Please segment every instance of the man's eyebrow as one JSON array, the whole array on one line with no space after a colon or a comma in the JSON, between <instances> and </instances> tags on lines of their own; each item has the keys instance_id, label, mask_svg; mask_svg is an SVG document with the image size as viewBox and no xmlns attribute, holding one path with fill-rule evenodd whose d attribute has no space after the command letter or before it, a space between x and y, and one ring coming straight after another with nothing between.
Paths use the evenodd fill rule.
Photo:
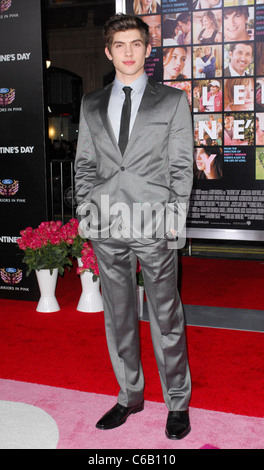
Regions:
<instances>
[{"instance_id":1,"label":"man's eyebrow","mask_svg":"<svg viewBox=\"0 0 264 470\"><path fill-rule=\"evenodd\" d=\"M130 42L132 44L138 42L144 43L143 42L143 40L139 38L140 39L136 39ZM113 44L113 45L120 44L125 44L125 43L124 41L116 40L118 41L114 41Z\"/></svg>"}]
</instances>

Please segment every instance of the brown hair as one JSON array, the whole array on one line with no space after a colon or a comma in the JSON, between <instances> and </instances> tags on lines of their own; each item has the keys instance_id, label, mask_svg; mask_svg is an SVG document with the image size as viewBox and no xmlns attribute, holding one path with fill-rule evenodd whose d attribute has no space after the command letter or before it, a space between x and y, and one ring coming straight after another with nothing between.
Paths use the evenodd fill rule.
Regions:
<instances>
[{"instance_id":1,"label":"brown hair","mask_svg":"<svg viewBox=\"0 0 264 470\"><path fill-rule=\"evenodd\" d=\"M115 32L124 31L135 29L139 30L142 36L145 46L147 47L149 43L149 28L147 24L140 18L133 15L128 15L120 13L113 16L105 23L103 31L103 35L106 46L110 52L113 41L113 37Z\"/></svg>"},{"instance_id":2,"label":"brown hair","mask_svg":"<svg viewBox=\"0 0 264 470\"><path fill-rule=\"evenodd\" d=\"M167 65L171 60L175 49L184 49L184 50L186 53L187 56L187 47L185 46L179 46L177 47L172 47L164 48L163 51L163 65Z\"/></svg>"},{"instance_id":3,"label":"brown hair","mask_svg":"<svg viewBox=\"0 0 264 470\"><path fill-rule=\"evenodd\" d=\"M224 17L225 19L230 15L234 13L237 13L245 16L246 19L249 18L249 11L248 6L234 6L236 7L225 8L224 13Z\"/></svg>"}]
</instances>

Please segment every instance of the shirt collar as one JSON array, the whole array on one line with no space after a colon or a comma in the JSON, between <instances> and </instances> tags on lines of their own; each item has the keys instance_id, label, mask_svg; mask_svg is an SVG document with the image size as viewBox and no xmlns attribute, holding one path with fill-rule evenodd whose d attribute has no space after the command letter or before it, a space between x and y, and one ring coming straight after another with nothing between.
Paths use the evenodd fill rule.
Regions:
<instances>
[{"instance_id":1,"label":"shirt collar","mask_svg":"<svg viewBox=\"0 0 264 470\"><path fill-rule=\"evenodd\" d=\"M233 69L231 65L229 65L229 69L230 69L231 76L242 76L239 74ZM244 73L242 75L243 76L245 76L245 70Z\"/></svg>"},{"instance_id":2,"label":"shirt collar","mask_svg":"<svg viewBox=\"0 0 264 470\"><path fill-rule=\"evenodd\" d=\"M135 93L141 93L145 88L148 78L145 72L133 82L129 85ZM115 76L112 92L113 94L118 95L122 90L125 85L118 79Z\"/></svg>"}]
</instances>

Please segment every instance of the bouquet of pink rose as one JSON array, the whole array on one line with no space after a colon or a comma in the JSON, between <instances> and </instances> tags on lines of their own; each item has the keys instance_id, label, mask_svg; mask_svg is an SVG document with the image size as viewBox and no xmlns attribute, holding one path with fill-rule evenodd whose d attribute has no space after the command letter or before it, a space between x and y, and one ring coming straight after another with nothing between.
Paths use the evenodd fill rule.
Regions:
<instances>
[{"instance_id":1,"label":"bouquet of pink rose","mask_svg":"<svg viewBox=\"0 0 264 470\"><path fill-rule=\"evenodd\" d=\"M99 273L97 261L91 242L81 237L79 233L79 224L77 219L71 219L66 225L62 227L62 230L65 234L65 239L70 248L70 252L71 256L81 259L82 266L77 268L77 274L81 274L83 271L88 270L93 273L93 280L95 281L99 277Z\"/></svg>"},{"instance_id":2,"label":"bouquet of pink rose","mask_svg":"<svg viewBox=\"0 0 264 470\"><path fill-rule=\"evenodd\" d=\"M93 273L93 280L94 282L98 279L99 275L99 270L96 256L93 249L92 245L90 241L88 241L84 243L83 248L81 252L81 258L82 266L78 268L77 269L77 273L80 274L86 270L87 270Z\"/></svg>"},{"instance_id":3,"label":"bouquet of pink rose","mask_svg":"<svg viewBox=\"0 0 264 470\"><path fill-rule=\"evenodd\" d=\"M84 243L86 242L86 239L82 238L79 233L79 224L78 220L73 218L61 228L62 234L66 243L67 243L69 250L69 255L76 258L80 258Z\"/></svg>"},{"instance_id":4,"label":"bouquet of pink rose","mask_svg":"<svg viewBox=\"0 0 264 470\"><path fill-rule=\"evenodd\" d=\"M17 241L19 248L24 250L25 254L22 261L28 265L27 277L32 270L49 269L52 274L53 269L58 268L59 274L63 274L65 266L70 267L72 264L71 257L81 258L84 267L76 269L78 274L85 270L89 270L94 274L93 279L95 282L99 274L97 260L94 252L91 243L85 239L81 237L78 230L79 224L77 219L72 219L63 226L61 221L56 221L43 222L36 228L28 227L20 232L21 236Z\"/></svg>"},{"instance_id":5,"label":"bouquet of pink rose","mask_svg":"<svg viewBox=\"0 0 264 470\"><path fill-rule=\"evenodd\" d=\"M26 275L28 276L32 270L49 269L52 274L54 268L58 268L59 273L62 275L64 271L65 266L69 266L72 264L69 258L69 252L65 230L62 230L62 221L49 221L47 222L43 222L36 228L28 227L20 232L21 236L17 241L19 248L24 250L25 254L22 261L27 264L28 268Z\"/></svg>"}]
</instances>

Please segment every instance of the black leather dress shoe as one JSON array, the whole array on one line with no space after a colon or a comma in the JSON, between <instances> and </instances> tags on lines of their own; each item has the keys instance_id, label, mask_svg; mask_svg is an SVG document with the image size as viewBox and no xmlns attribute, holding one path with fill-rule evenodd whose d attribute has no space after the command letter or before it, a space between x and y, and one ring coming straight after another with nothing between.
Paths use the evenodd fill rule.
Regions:
<instances>
[{"instance_id":1,"label":"black leather dress shoe","mask_svg":"<svg viewBox=\"0 0 264 470\"><path fill-rule=\"evenodd\" d=\"M188 411L169 411L167 421L166 428L165 432L167 437L170 439L179 439L177 440L184 438L191 430Z\"/></svg>"},{"instance_id":2,"label":"black leather dress shoe","mask_svg":"<svg viewBox=\"0 0 264 470\"><path fill-rule=\"evenodd\" d=\"M144 407L144 400L138 404L130 407L124 407L118 403L111 409L97 422L96 427L97 428L102 430L106 430L115 428L121 425L125 422L129 415L142 411Z\"/></svg>"}]
</instances>

